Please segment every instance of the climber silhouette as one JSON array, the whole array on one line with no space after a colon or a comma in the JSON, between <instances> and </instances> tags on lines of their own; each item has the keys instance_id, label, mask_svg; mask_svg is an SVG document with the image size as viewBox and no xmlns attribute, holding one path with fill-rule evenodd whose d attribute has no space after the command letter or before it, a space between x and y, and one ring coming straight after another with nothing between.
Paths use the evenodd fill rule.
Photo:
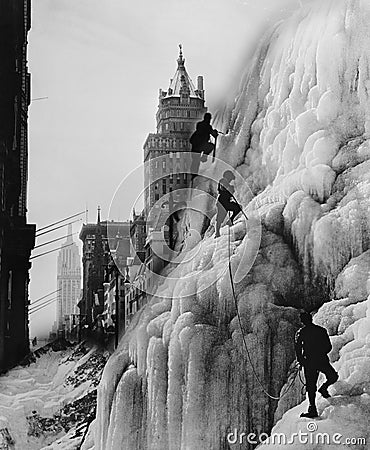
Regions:
<instances>
[{"instance_id":1,"label":"climber silhouette","mask_svg":"<svg viewBox=\"0 0 370 450\"><path fill-rule=\"evenodd\" d=\"M297 332L295 340L295 347L298 363L303 366L306 382L306 386L309 403L308 413L302 413L300 417L314 418L318 416L315 402L317 386L317 382L320 371L326 376L326 381L318 390L324 398L330 397L327 388L338 380L338 374L331 365L329 361L328 354L331 350L332 346L326 329L312 323L312 315L304 311L300 316L301 321L304 326Z\"/></svg>"},{"instance_id":2,"label":"climber silhouette","mask_svg":"<svg viewBox=\"0 0 370 450\"><path fill-rule=\"evenodd\" d=\"M202 155L208 155L215 149L215 145L209 141L211 135L216 139L218 135L218 131L212 128L211 124L210 124L212 116L208 111L204 116L203 120L197 123L196 129L190 138L192 157L191 169L190 170L192 179L198 175L199 167L201 161Z\"/></svg>"},{"instance_id":3,"label":"climber silhouette","mask_svg":"<svg viewBox=\"0 0 370 450\"><path fill-rule=\"evenodd\" d=\"M234 186L231 185L231 181L235 180L235 176L230 170L226 170L223 174L223 178L219 181L218 186L218 190L219 194L217 200L216 232L215 234L215 238L220 237L220 228L223 222L228 211L234 212L233 213L230 219L231 224L233 224L233 221L238 214L238 213L242 211L242 207L235 201L233 194L235 190Z\"/></svg>"}]
</instances>

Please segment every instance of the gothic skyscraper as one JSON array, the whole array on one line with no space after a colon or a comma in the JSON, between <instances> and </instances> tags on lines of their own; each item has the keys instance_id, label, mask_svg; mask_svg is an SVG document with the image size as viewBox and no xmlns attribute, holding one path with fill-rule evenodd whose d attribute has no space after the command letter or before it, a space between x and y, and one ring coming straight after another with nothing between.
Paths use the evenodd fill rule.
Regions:
<instances>
[{"instance_id":1,"label":"gothic skyscraper","mask_svg":"<svg viewBox=\"0 0 370 450\"><path fill-rule=\"evenodd\" d=\"M208 111L205 105L205 94L202 76L198 76L196 89L187 72L181 46L177 63L177 69L171 81L167 91L159 90L159 102L156 116L157 128L156 133L150 133L144 144L145 182L145 214L148 218L149 212L160 198L172 191L188 187L190 183L190 175L187 170L186 158L182 158L182 153L190 151L189 139L195 128L197 122L203 119L203 114ZM152 160L161 156L160 160Z\"/></svg>"},{"instance_id":2,"label":"gothic skyscraper","mask_svg":"<svg viewBox=\"0 0 370 450\"><path fill-rule=\"evenodd\" d=\"M77 244L73 241L72 232L72 226L69 224L67 239L62 245L58 255L57 278L58 295L57 302L57 330L69 330L70 315L76 313L75 309L79 300L81 288L81 262L79 250Z\"/></svg>"}]
</instances>

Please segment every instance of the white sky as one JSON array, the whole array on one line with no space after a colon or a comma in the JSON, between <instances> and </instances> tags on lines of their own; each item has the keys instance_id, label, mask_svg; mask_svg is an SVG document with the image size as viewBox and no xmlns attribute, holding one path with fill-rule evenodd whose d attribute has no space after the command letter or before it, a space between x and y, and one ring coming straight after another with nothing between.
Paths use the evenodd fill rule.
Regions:
<instances>
[{"instance_id":1,"label":"white sky","mask_svg":"<svg viewBox=\"0 0 370 450\"><path fill-rule=\"evenodd\" d=\"M298 0L138 0L134 2L127 0L33 0L31 31L29 37L29 68L32 75L32 98L48 96L47 100L35 101L30 108L29 133L29 221L40 227L82 210L88 205L90 221L95 221L97 204L102 207L102 220L107 217L109 205L115 190L125 176L142 163L142 147L148 132L155 132L155 117L159 87L166 89L177 67L178 44L182 43L188 73L195 84L197 75L204 75L207 107L213 112L239 80L248 55L262 31L299 4ZM31 269L30 300L34 300L56 289L56 266L57 252L35 260ZM31 316L31 336L49 331L55 318L55 303ZM133 204L122 205L122 216L113 219L129 219ZM65 234L66 228L39 239L38 244ZM131 187L134 193L142 191L142 180L138 179L137 185ZM58 242L41 248L39 252L61 246ZM74 225L74 232L79 231L82 221Z\"/></svg>"}]
</instances>

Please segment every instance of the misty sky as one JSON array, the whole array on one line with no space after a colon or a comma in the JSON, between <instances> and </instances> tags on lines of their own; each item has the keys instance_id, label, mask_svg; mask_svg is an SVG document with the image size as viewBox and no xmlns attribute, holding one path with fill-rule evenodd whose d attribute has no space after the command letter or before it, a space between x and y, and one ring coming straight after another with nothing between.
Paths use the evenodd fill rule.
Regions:
<instances>
[{"instance_id":1,"label":"misty sky","mask_svg":"<svg viewBox=\"0 0 370 450\"><path fill-rule=\"evenodd\" d=\"M288 13L299 4L298 0L138 0L134 2L124 0L33 0L32 5L32 27L29 36L29 68L32 75L32 98L48 96L47 100L35 101L31 104L29 126L29 181L28 220L40 227L89 207L89 221L95 221L97 204L102 207L102 219L107 218L109 205L116 188L125 177L142 163L142 147L148 132L155 132L155 118L159 88L168 89L169 79L175 74L178 44L182 43L187 69L194 82L199 74L204 75L207 107L214 112L239 81L248 56L258 37L267 26ZM56 289L56 253L34 260L31 272L30 297L31 301ZM49 331L55 318L55 303L31 317L31 336ZM120 217L109 217L118 220L129 219L133 204L131 200L122 206ZM37 240L37 244L65 235L66 228ZM141 193L143 180L139 179L132 189L132 196ZM44 251L60 246L58 242L38 251ZM74 225L73 231L78 232L83 222Z\"/></svg>"}]
</instances>

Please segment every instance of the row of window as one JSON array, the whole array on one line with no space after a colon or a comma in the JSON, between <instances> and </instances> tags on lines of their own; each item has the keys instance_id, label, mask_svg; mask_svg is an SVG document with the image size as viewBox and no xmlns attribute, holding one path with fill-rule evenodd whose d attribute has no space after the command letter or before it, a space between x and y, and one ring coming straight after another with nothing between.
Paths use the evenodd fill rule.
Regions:
<instances>
[{"instance_id":1,"label":"row of window","mask_svg":"<svg viewBox=\"0 0 370 450\"><path fill-rule=\"evenodd\" d=\"M171 174L169 178L162 179L162 185L161 194L164 195L171 189L174 184L179 185L182 183L180 182L186 183L188 179L188 174L184 173L185 174L177 174L175 182L174 178ZM154 185L154 192L155 190L154 197L155 201L158 201L160 197L159 188L160 183L156 182Z\"/></svg>"},{"instance_id":2,"label":"row of window","mask_svg":"<svg viewBox=\"0 0 370 450\"><path fill-rule=\"evenodd\" d=\"M175 140L165 139L152 139L148 141L147 147L148 149L157 148L177 148L178 145L181 148L185 148L189 147L189 143L188 140L182 139Z\"/></svg>"},{"instance_id":3,"label":"row of window","mask_svg":"<svg viewBox=\"0 0 370 450\"><path fill-rule=\"evenodd\" d=\"M168 106L169 105L179 106L180 104L184 104L182 103L179 97L168 98L164 97L161 101L162 105ZM188 104L191 104L189 105L194 106L203 107L203 102L196 98L190 98Z\"/></svg>"},{"instance_id":4,"label":"row of window","mask_svg":"<svg viewBox=\"0 0 370 450\"><path fill-rule=\"evenodd\" d=\"M161 128L161 132L176 131L193 131L194 129L194 123L192 122L172 122L168 123L162 124Z\"/></svg>"},{"instance_id":5,"label":"row of window","mask_svg":"<svg viewBox=\"0 0 370 450\"><path fill-rule=\"evenodd\" d=\"M182 109L169 109L171 110L166 110L161 112L160 117L161 119L175 117L193 118L197 118L201 117L202 113L202 112L198 110Z\"/></svg>"}]
</instances>

